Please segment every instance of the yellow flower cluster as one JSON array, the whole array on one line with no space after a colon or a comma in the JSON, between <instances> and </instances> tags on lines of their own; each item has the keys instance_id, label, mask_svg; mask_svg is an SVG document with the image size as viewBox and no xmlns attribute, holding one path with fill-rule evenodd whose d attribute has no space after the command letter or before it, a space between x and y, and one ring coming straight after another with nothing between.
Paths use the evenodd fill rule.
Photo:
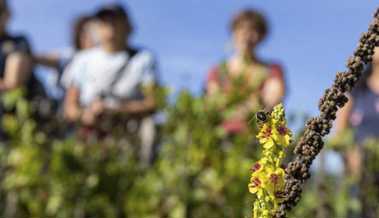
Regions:
<instances>
[{"instance_id":1,"label":"yellow flower cluster","mask_svg":"<svg viewBox=\"0 0 379 218\"><path fill-rule=\"evenodd\" d=\"M257 195L253 207L253 218L271 218L277 209L279 204L283 198L284 180L285 173L284 169L280 166L282 161L285 156L285 148L288 147L291 142L292 133L287 127L283 105L279 103L273 110L271 114L263 112L258 112L257 119L259 126L259 132L257 136L258 139L263 148L262 157L258 162L253 165L251 169L252 171L249 185L248 186L250 193Z\"/></svg>"}]
</instances>

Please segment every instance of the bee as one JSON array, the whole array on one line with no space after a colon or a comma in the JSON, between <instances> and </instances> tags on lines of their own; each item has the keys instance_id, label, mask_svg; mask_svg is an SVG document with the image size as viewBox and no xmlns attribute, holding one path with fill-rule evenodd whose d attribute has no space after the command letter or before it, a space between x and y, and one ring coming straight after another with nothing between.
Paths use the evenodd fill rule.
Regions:
<instances>
[{"instance_id":1,"label":"bee","mask_svg":"<svg viewBox=\"0 0 379 218\"><path fill-rule=\"evenodd\" d=\"M264 111L260 111L256 113L256 117L257 121L263 123L267 122L267 121L269 118L269 113L268 113Z\"/></svg>"},{"instance_id":2,"label":"bee","mask_svg":"<svg viewBox=\"0 0 379 218\"><path fill-rule=\"evenodd\" d=\"M251 123L256 122L258 125L258 127L262 126L265 123L270 119L270 113L265 111L260 111L255 114L255 116L248 122Z\"/></svg>"}]
</instances>

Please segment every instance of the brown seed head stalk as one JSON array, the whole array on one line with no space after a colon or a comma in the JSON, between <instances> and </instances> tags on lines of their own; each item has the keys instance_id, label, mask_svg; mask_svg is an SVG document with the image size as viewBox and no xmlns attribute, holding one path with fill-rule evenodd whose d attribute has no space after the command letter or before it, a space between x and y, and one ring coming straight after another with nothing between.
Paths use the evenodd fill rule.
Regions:
<instances>
[{"instance_id":1,"label":"brown seed head stalk","mask_svg":"<svg viewBox=\"0 0 379 218\"><path fill-rule=\"evenodd\" d=\"M344 106L348 99L346 94L350 92L359 79L365 66L371 62L375 46L379 44L379 8L378 8L370 25L368 31L362 34L358 45L352 57L350 57L347 63L348 70L344 72L338 72L332 86L326 90L319 103L319 116L313 118L308 121L303 135L295 148L295 159L289 163L286 169L286 179L284 195L285 199L281 204L279 209L274 216L276 218L282 218L286 217L286 212L294 207L300 199L304 182L310 177L310 166L323 147L323 142L322 137L327 135L332 127L332 123L336 118L337 111Z\"/></svg>"}]
</instances>

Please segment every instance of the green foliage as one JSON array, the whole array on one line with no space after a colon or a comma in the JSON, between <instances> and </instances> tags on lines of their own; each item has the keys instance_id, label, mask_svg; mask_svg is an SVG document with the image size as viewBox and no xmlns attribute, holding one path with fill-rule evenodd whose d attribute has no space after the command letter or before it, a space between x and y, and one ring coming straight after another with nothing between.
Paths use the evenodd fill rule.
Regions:
<instances>
[{"instance_id":1,"label":"green foliage","mask_svg":"<svg viewBox=\"0 0 379 218\"><path fill-rule=\"evenodd\" d=\"M141 168L136 157L136 149L131 145L124 145L105 143L85 144L73 137L62 140L47 136L30 117L28 105L22 97L22 92L13 92L6 101L11 113L4 115L2 122L10 139L5 145L1 146L0 157L3 179L1 185L1 206L4 216L31 217L110 217L178 217L242 217L249 212L249 196L247 189L249 170L256 148L251 133L229 138L218 125L222 119L216 108L207 105L203 98L193 96L187 92L182 92L178 97L175 104L164 106L167 119L162 131L161 151L154 165L147 169ZM18 110L22 106L24 110Z\"/></svg>"},{"instance_id":2,"label":"green foliage","mask_svg":"<svg viewBox=\"0 0 379 218\"><path fill-rule=\"evenodd\" d=\"M33 217L82 218L86 217L97 218L155 218L166 217L171 218L250 217L253 196L248 191L247 185L249 181L250 167L256 160L260 149L255 139L256 130L252 124L249 130L233 137L228 136L219 125L226 115L219 112L219 104L215 104L200 97L195 97L187 92L181 92L173 104L161 104L167 119L162 128L159 157L150 168L142 168L137 159L136 148L130 144L108 143L86 144L73 137L65 139L54 138L46 134L31 117L27 102L22 97L22 90L3 97L10 112L3 116L2 124L9 137L0 147L0 217ZM320 206L319 200L320 186L310 183L299 206L292 217L313 217L316 211L325 206L336 217L345 217L347 209L351 203L347 198L350 185L347 184L338 190L334 188L342 178L328 177L322 184L331 200Z\"/></svg>"},{"instance_id":3,"label":"green foliage","mask_svg":"<svg viewBox=\"0 0 379 218\"><path fill-rule=\"evenodd\" d=\"M157 169L156 173L161 180L164 194L161 196L165 210L164 213L171 217L242 217L247 214L249 195L247 191L247 186L249 170L256 146L250 143L253 139L251 134L242 134L237 137L228 138L220 127L217 127L221 119L220 115L201 98L195 98L188 93L184 92L178 97L175 107L168 108L167 115L168 119L164 129L163 144L159 159L156 164Z\"/></svg>"}]
</instances>

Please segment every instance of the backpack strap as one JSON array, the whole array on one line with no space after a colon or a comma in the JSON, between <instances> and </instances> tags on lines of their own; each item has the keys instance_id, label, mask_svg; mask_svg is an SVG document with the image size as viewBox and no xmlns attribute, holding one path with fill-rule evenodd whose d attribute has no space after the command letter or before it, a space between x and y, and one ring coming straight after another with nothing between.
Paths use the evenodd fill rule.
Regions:
<instances>
[{"instance_id":1,"label":"backpack strap","mask_svg":"<svg viewBox=\"0 0 379 218\"><path fill-rule=\"evenodd\" d=\"M114 88L117 83L121 78L123 75L125 70L130 64L133 59L139 52L139 50L132 48L127 48L125 51L129 58L125 60L125 61L119 69L117 70L115 75L110 85L109 89L101 94L101 98L111 97L118 98L114 93Z\"/></svg>"}]
</instances>

